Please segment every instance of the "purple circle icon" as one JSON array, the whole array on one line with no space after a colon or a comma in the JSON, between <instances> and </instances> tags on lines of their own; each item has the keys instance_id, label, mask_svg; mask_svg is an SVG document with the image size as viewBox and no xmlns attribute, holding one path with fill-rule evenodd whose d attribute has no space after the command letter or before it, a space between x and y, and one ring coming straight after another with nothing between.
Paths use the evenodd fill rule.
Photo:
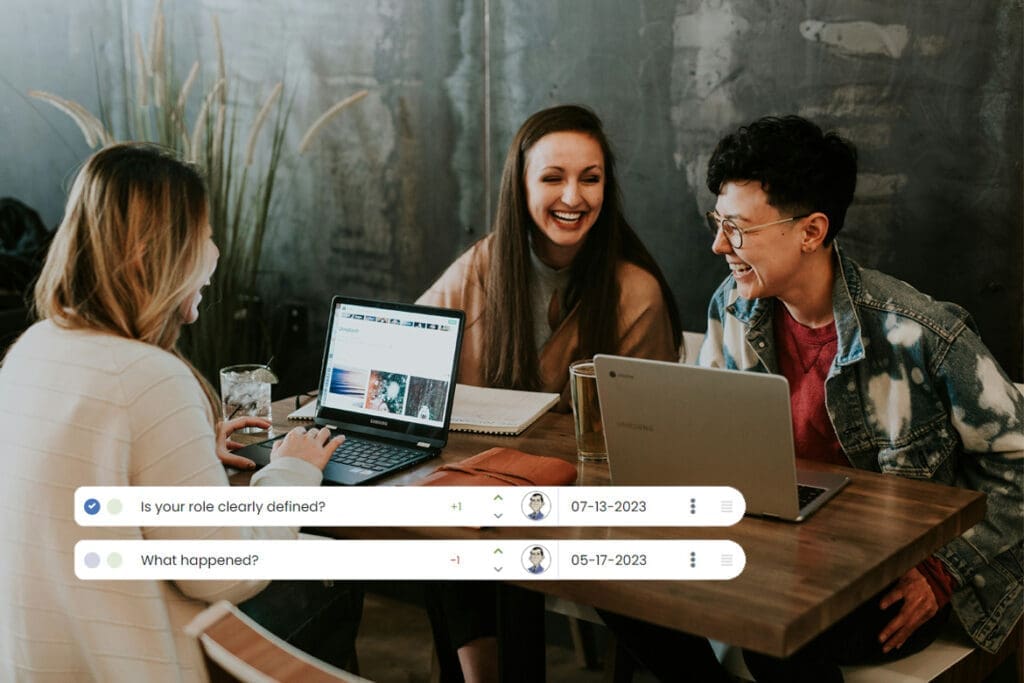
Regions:
<instances>
[{"instance_id":1,"label":"purple circle icon","mask_svg":"<svg viewBox=\"0 0 1024 683\"><path fill-rule=\"evenodd\" d=\"M86 567L91 568L96 568L100 563L100 558L98 554L93 552L90 552L85 555L84 560Z\"/></svg>"}]
</instances>

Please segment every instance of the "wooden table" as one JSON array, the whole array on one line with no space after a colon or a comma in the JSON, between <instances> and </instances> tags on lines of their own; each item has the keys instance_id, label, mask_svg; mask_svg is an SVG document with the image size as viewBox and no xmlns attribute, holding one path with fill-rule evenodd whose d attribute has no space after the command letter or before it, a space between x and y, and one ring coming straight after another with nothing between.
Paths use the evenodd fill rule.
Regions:
<instances>
[{"instance_id":1,"label":"wooden table","mask_svg":"<svg viewBox=\"0 0 1024 683\"><path fill-rule=\"evenodd\" d=\"M805 522L799 524L749 517L730 528L490 528L335 528L317 531L340 538L473 539L561 538L566 539L730 539L741 545L746 553L746 568L739 578L729 581L582 581L508 582L529 590L557 596L775 656L786 657L936 550L981 520L986 509L983 493L806 461L798 461L801 468L841 471L852 479L850 485ZM411 485L443 463L456 462L498 444L531 453L556 456L577 463L571 417L548 412L519 438L453 433L441 457L382 480L383 485ZM608 467L603 464L579 463L578 485L609 485ZM294 407L293 398L274 403L275 430L295 427L284 418Z\"/></svg>"}]
</instances>

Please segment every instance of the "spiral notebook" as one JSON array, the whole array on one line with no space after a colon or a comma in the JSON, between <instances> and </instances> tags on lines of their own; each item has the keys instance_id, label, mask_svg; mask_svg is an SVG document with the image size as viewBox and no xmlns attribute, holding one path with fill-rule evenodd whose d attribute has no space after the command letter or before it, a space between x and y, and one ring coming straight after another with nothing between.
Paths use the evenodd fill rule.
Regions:
<instances>
[{"instance_id":1,"label":"spiral notebook","mask_svg":"<svg viewBox=\"0 0 1024 683\"><path fill-rule=\"evenodd\" d=\"M558 402L559 394L488 388L457 384L453 404L450 430L501 435L518 435ZM317 401L310 401L302 407L288 415L288 420L314 420Z\"/></svg>"}]
</instances>

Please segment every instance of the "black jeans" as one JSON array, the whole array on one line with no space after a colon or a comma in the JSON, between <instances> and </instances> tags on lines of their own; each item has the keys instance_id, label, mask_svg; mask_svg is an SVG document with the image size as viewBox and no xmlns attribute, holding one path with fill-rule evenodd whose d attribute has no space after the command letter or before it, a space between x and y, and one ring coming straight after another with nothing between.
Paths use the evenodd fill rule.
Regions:
<instances>
[{"instance_id":1,"label":"black jeans","mask_svg":"<svg viewBox=\"0 0 1024 683\"><path fill-rule=\"evenodd\" d=\"M273 634L309 654L331 665L344 669L350 667L355 651L355 641L361 617L364 591L362 585L354 582L335 581L273 581L261 593L238 605L239 609Z\"/></svg>"},{"instance_id":2,"label":"black jeans","mask_svg":"<svg viewBox=\"0 0 1024 683\"><path fill-rule=\"evenodd\" d=\"M675 683L732 683L733 679L718 661L707 639L606 611L597 610L602 619L615 636L618 642L636 662L651 672L659 681Z\"/></svg>"},{"instance_id":3,"label":"black jeans","mask_svg":"<svg viewBox=\"0 0 1024 683\"><path fill-rule=\"evenodd\" d=\"M903 601L898 602L883 611L879 606L879 602L889 589L887 588L835 624L787 659L779 659L744 650L743 655L748 668L759 683L842 683L841 665L869 664L895 660L918 652L932 643L948 621L951 610L948 603L910 635L900 648L884 653L877 636L898 613Z\"/></svg>"},{"instance_id":4,"label":"black jeans","mask_svg":"<svg viewBox=\"0 0 1024 683\"><path fill-rule=\"evenodd\" d=\"M747 651L743 652L744 660L758 683L841 683L843 679L839 666L849 664L865 664L898 659L920 651L933 642L949 619L950 606L946 605L930 620L917 629L899 649L883 655L877 635L898 612L902 602L895 603L886 610L881 610L878 605L888 588L817 637L788 659L780 659ZM707 639L623 616L598 610L602 618L621 644L637 663L645 667L660 681L683 683L687 681L725 683L733 680L717 659Z\"/></svg>"},{"instance_id":5,"label":"black jeans","mask_svg":"<svg viewBox=\"0 0 1024 683\"><path fill-rule=\"evenodd\" d=\"M425 601L431 625L443 683L460 683L463 679L457 652L459 648L476 639L496 635L497 631L496 605L497 601L497 584L487 581L441 581L424 583Z\"/></svg>"}]
</instances>

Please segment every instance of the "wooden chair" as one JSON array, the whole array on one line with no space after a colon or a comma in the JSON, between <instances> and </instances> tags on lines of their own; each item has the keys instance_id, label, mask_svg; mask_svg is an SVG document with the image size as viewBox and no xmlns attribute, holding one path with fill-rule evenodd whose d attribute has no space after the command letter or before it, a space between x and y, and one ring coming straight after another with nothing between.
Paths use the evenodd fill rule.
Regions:
<instances>
[{"instance_id":1,"label":"wooden chair","mask_svg":"<svg viewBox=\"0 0 1024 683\"><path fill-rule=\"evenodd\" d=\"M202 649L209 679L213 683L231 682L250 683L294 682L311 683L370 683L365 679L336 668L308 655L269 632L227 601L220 601L199 614L185 629L187 635L196 639Z\"/></svg>"},{"instance_id":2,"label":"wooden chair","mask_svg":"<svg viewBox=\"0 0 1024 683\"><path fill-rule=\"evenodd\" d=\"M562 614L568 618L578 666L582 669L603 669L605 683L631 683L637 666L632 658L620 644L613 633L608 632L606 645L603 655L599 657L595 628L605 626L604 622L593 607L577 603L568 599L547 595L545 601L545 609L550 612Z\"/></svg>"},{"instance_id":3,"label":"wooden chair","mask_svg":"<svg viewBox=\"0 0 1024 683\"><path fill-rule=\"evenodd\" d=\"M593 630L595 624L603 626L603 622L592 607L579 604L563 598L547 595L545 599L545 611L563 615L567 618L577 666L582 669L599 669L601 665L597 644L596 635Z\"/></svg>"}]
</instances>

